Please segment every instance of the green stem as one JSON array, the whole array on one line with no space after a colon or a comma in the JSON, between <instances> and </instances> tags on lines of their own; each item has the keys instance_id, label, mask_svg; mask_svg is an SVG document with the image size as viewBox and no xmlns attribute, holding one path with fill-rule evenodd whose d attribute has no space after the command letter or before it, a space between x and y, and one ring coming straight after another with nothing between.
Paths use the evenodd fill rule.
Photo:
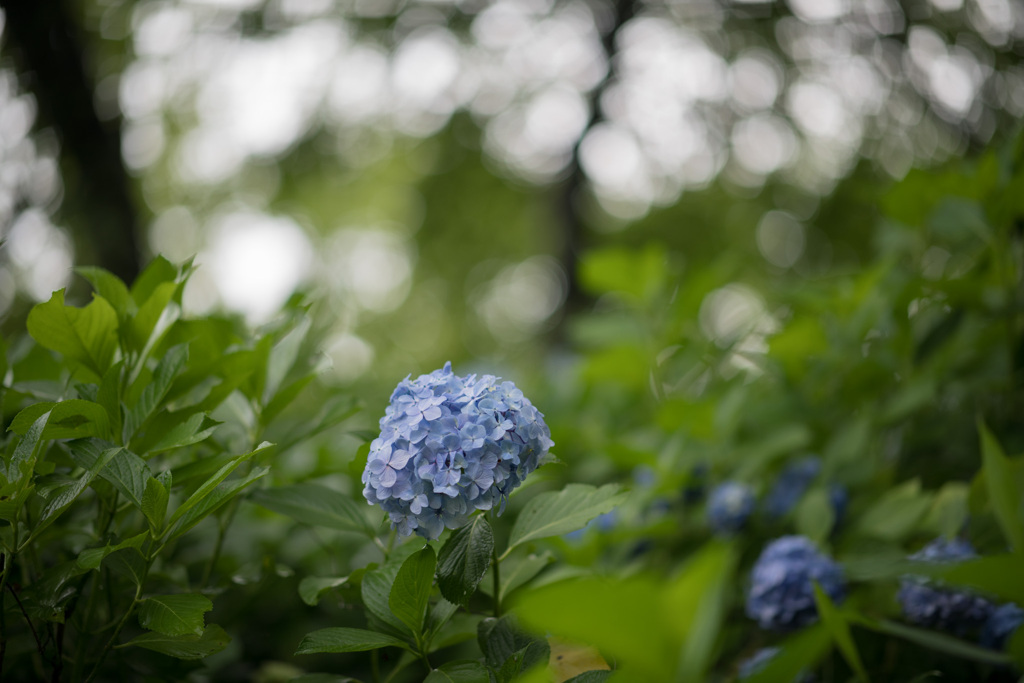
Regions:
<instances>
[{"instance_id":1,"label":"green stem","mask_svg":"<svg viewBox=\"0 0 1024 683\"><path fill-rule=\"evenodd\" d=\"M374 683L380 683L379 650L376 649L371 651L371 663L372 679Z\"/></svg>"},{"instance_id":2,"label":"green stem","mask_svg":"<svg viewBox=\"0 0 1024 683\"><path fill-rule=\"evenodd\" d=\"M84 682L89 683L95 679L108 653L113 646L121 631L139 603L139 598L141 591L141 586L136 592L132 603L119 622L111 636L103 648L93 669Z\"/></svg>"},{"instance_id":3,"label":"green stem","mask_svg":"<svg viewBox=\"0 0 1024 683\"><path fill-rule=\"evenodd\" d=\"M6 621L5 617L6 611L4 590L6 586L10 559L10 552L5 552L0 555L0 562L2 562L2 569L0 569L0 679L2 679L2 673L7 641L6 632Z\"/></svg>"}]
</instances>

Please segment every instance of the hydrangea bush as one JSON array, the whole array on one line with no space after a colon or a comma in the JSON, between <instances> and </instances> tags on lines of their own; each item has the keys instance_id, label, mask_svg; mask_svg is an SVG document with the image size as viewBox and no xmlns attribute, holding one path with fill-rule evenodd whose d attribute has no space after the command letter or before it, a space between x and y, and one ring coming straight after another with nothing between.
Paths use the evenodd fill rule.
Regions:
<instances>
[{"instance_id":1,"label":"hydrangea bush","mask_svg":"<svg viewBox=\"0 0 1024 683\"><path fill-rule=\"evenodd\" d=\"M372 442L362 481L366 500L383 508L401 537L415 533L429 539L437 539L444 528L460 528L475 510L503 509L507 497L538 465L553 443L542 415L513 383L490 375L454 375L449 361L443 368L410 381L408 377L398 384L380 421L380 436Z\"/></svg>"},{"instance_id":2,"label":"hydrangea bush","mask_svg":"<svg viewBox=\"0 0 1024 683\"><path fill-rule=\"evenodd\" d=\"M977 629L989 618L994 608L991 602L966 590L958 590L940 586L922 577L908 576L902 579L897 598L906 617L912 623L958 634L963 634ZM973 547L967 540L937 538L909 557L913 560L934 563L945 563L962 561L978 557Z\"/></svg>"},{"instance_id":3,"label":"hydrangea bush","mask_svg":"<svg viewBox=\"0 0 1024 683\"><path fill-rule=\"evenodd\" d=\"M714 489L709 497L707 508L707 516L709 525L714 532L720 534L732 534L743 528L753 511L755 503L754 493L750 486L739 482L729 481L721 484Z\"/></svg>"},{"instance_id":4,"label":"hydrangea bush","mask_svg":"<svg viewBox=\"0 0 1024 683\"><path fill-rule=\"evenodd\" d=\"M764 629L782 631L803 627L818 619L812 582L817 582L833 602L842 602L846 593L846 583L842 568L832 559L818 551L810 539L800 536L785 536L768 543L753 566L745 613Z\"/></svg>"}]
</instances>

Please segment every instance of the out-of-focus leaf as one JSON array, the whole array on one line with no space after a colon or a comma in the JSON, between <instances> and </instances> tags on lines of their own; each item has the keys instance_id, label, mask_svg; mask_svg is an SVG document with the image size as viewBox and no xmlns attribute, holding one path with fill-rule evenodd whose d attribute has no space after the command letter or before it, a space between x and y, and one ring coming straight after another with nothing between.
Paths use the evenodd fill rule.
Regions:
<instances>
[{"instance_id":1,"label":"out-of-focus leaf","mask_svg":"<svg viewBox=\"0 0 1024 683\"><path fill-rule=\"evenodd\" d=\"M181 516L169 537L172 540L179 537L227 502L245 488L264 476L269 472L269 467L256 467L244 476L226 481L219 484L205 497Z\"/></svg>"},{"instance_id":2,"label":"out-of-focus leaf","mask_svg":"<svg viewBox=\"0 0 1024 683\"><path fill-rule=\"evenodd\" d=\"M1024 556L1024 521L1021 517L1022 502L1024 497L1018 489L1010 464L998 442L983 422L979 420L978 427L980 438L985 480L991 504L1006 539L1014 553Z\"/></svg>"},{"instance_id":3,"label":"out-of-focus leaf","mask_svg":"<svg viewBox=\"0 0 1024 683\"><path fill-rule=\"evenodd\" d=\"M846 620L842 614L838 611L828 595L821 589L816 581L813 585L816 608L824 626L830 633L833 640L839 648L847 662L861 680L866 683L869 679Z\"/></svg>"},{"instance_id":4,"label":"out-of-focus leaf","mask_svg":"<svg viewBox=\"0 0 1024 683\"><path fill-rule=\"evenodd\" d=\"M468 661L459 661L449 662L434 670L425 678L423 683L490 683L490 676L486 668L480 662Z\"/></svg>"},{"instance_id":5,"label":"out-of-focus leaf","mask_svg":"<svg viewBox=\"0 0 1024 683\"><path fill-rule=\"evenodd\" d=\"M611 510L622 502L626 496L618 493L619 485L608 484L599 488L583 484L570 484L560 491L540 494L528 503L516 520L509 539L508 550L526 542L567 533L583 527L592 519Z\"/></svg>"},{"instance_id":6,"label":"out-of-focus leaf","mask_svg":"<svg viewBox=\"0 0 1024 683\"><path fill-rule=\"evenodd\" d=\"M830 634L822 624L805 629L787 639L782 645L780 652L770 659L763 668L745 679L749 683L775 683L781 681L795 681L804 673L812 669L828 652L831 644Z\"/></svg>"},{"instance_id":7,"label":"out-of-focus leaf","mask_svg":"<svg viewBox=\"0 0 1024 683\"><path fill-rule=\"evenodd\" d=\"M303 523L344 531L358 532L371 536L375 535L375 531L369 522L365 512L366 505L360 505L345 494L318 484L304 483L285 487L276 487L257 491L252 498L253 502Z\"/></svg>"},{"instance_id":8,"label":"out-of-focus leaf","mask_svg":"<svg viewBox=\"0 0 1024 683\"><path fill-rule=\"evenodd\" d=\"M298 591L301 598L307 605L316 606L319 602L321 596L325 591L342 585L347 582L349 577L314 577L310 576L302 579L299 584Z\"/></svg>"},{"instance_id":9,"label":"out-of-focus leaf","mask_svg":"<svg viewBox=\"0 0 1024 683\"><path fill-rule=\"evenodd\" d=\"M594 678L595 672L609 672L610 667L598 651L592 647L575 643L558 638L549 638L550 655L549 662L549 668L554 677L556 683L566 682L588 676ZM603 680L598 673L596 680ZM605 678L611 674L604 673Z\"/></svg>"},{"instance_id":10,"label":"out-of-focus leaf","mask_svg":"<svg viewBox=\"0 0 1024 683\"><path fill-rule=\"evenodd\" d=\"M903 539L913 531L932 505L932 495L921 491L919 480L914 479L885 493L876 504L865 513L859 520L856 527L858 532L864 535L889 540Z\"/></svg>"},{"instance_id":11,"label":"out-of-focus leaf","mask_svg":"<svg viewBox=\"0 0 1024 683\"><path fill-rule=\"evenodd\" d=\"M215 624L211 624L206 627L201 636L191 634L172 636L154 632L145 633L127 642L116 647L138 646L183 660L194 660L201 659L221 651L227 647L231 640L221 627Z\"/></svg>"},{"instance_id":12,"label":"out-of-focus leaf","mask_svg":"<svg viewBox=\"0 0 1024 683\"><path fill-rule=\"evenodd\" d=\"M501 583L499 596L502 601L513 591L527 583L555 560L550 552L543 553L521 556L513 555L502 562L500 576ZM493 581L485 577L479 584L480 591L493 597Z\"/></svg>"},{"instance_id":13,"label":"out-of-focus leaf","mask_svg":"<svg viewBox=\"0 0 1024 683\"><path fill-rule=\"evenodd\" d=\"M141 626L149 630L172 636L190 634L201 636L204 630L205 613L213 609L212 601L202 595L194 594L153 595L145 599L139 608L138 617Z\"/></svg>"},{"instance_id":14,"label":"out-of-focus leaf","mask_svg":"<svg viewBox=\"0 0 1024 683\"><path fill-rule=\"evenodd\" d=\"M387 647L397 647L408 649L409 645L403 640L384 634L362 629L339 627L333 627L314 631L304 636L295 653L297 655L321 653L337 653L367 651Z\"/></svg>"},{"instance_id":15,"label":"out-of-focus leaf","mask_svg":"<svg viewBox=\"0 0 1024 683\"><path fill-rule=\"evenodd\" d=\"M41 346L60 353L70 360L81 365L86 371L88 380L98 384L111 365L117 344L118 321L116 311L104 298L97 296L84 308L65 306L63 289L54 292L49 302L37 304L30 312L27 320L27 327L30 334Z\"/></svg>"},{"instance_id":16,"label":"out-of-focus leaf","mask_svg":"<svg viewBox=\"0 0 1024 683\"><path fill-rule=\"evenodd\" d=\"M830 534L835 521L835 514L827 492L824 488L816 487L806 494L797 506L795 520L798 533L807 536L819 544L825 541Z\"/></svg>"},{"instance_id":17,"label":"out-of-focus leaf","mask_svg":"<svg viewBox=\"0 0 1024 683\"><path fill-rule=\"evenodd\" d=\"M858 622L870 629L887 635L891 635L952 656L995 665L1005 665L1010 663L1010 657L1002 653L996 652L939 632L909 626L886 620L874 620L862 619Z\"/></svg>"}]
</instances>

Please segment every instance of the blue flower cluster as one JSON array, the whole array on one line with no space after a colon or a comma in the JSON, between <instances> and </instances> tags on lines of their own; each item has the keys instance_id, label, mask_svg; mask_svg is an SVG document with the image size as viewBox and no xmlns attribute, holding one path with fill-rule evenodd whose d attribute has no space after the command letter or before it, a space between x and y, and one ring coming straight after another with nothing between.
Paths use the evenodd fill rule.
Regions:
<instances>
[{"instance_id":1,"label":"blue flower cluster","mask_svg":"<svg viewBox=\"0 0 1024 683\"><path fill-rule=\"evenodd\" d=\"M1001 651L1012 634L1024 624L1024 609L1013 603L1007 603L994 610L984 625L980 637L980 642L983 646Z\"/></svg>"},{"instance_id":2,"label":"blue flower cluster","mask_svg":"<svg viewBox=\"0 0 1024 683\"><path fill-rule=\"evenodd\" d=\"M897 597L906 618L911 622L919 625L961 634L979 627L992 615L993 606L989 601L966 591L941 587L921 576L907 576L902 578ZM912 555L909 559L929 562L955 562L973 558L977 556L971 544L964 540L939 538L926 545L923 549Z\"/></svg>"},{"instance_id":3,"label":"blue flower cluster","mask_svg":"<svg viewBox=\"0 0 1024 683\"><path fill-rule=\"evenodd\" d=\"M842 568L832 559L818 551L810 540L803 536L785 536L774 540L765 547L752 570L751 583L746 602L746 614L766 630L788 630L808 625L818 618L812 582L816 581L833 602L841 602L846 596L846 586Z\"/></svg>"},{"instance_id":4,"label":"blue flower cluster","mask_svg":"<svg viewBox=\"0 0 1024 683\"><path fill-rule=\"evenodd\" d=\"M383 508L402 537L414 532L428 539L437 539L445 527L458 529L475 510L488 510L499 504L502 510L508 495L534 470L553 444L542 415L514 384L491 375L455 376L449 362L443 368L410 381L409 377L398 384L380 423L381 435L373 441L362 478L366 500Z\"/></svg>"},{"instance_id":5,"label":"blue flower cluster","mask_svg":"<svg viewBox=\"0 0 1024 683\"><path fill-rule=\"evenodd\" d=\"M744 526L754 509L755 499L753 491L749 485L733 481L727 481L716 487L709 496L707 507L707 516L708 524L715 533L725 535L737 532Z\"/></svg>"}]
</instances>

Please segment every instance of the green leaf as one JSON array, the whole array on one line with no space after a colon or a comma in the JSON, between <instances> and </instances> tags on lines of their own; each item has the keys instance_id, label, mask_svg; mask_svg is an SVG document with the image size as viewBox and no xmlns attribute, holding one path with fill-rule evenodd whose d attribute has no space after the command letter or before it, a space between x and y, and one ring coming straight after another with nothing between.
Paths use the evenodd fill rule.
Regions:
<instances>
[{"instance_id":1,"label":"green leaf","mask_svg":"<svg viewBox=\"0 0 1024 683\"><path fill-rule=\"evenodd\" d=\"M481 514L474 517L464 526L454 531L442 547L438 559L438 585L443 596L452 603L465 606L490 566L491 556L494 546L493 532L485 516Z\"/></svg>"},{"instance_id":2,"label":"green leaf","mask_svg":"<svg viewBox=\"0 0 1024 683\"><path fill-rule=\"evenodd\" d=\"M178 277L178 268L162 256L157 255L143 270L131 285L130 292L137 306L142 306L153 294L158 286L163 283L172 282Z\"/></svg>"},{"instance_id":3,"label":"green leaf","mask_svg":"<svg viewBox=\"0 0 1024 683\"><path fill-rule=\"evenodd\" d=\"M147 536L147 532L143 532L126 540L114 545L106 545L100 548L92 548L82 551L78 556L76 560L78 566L85 570L98 569L102 561L109 555L119 550L127 548L133 548L139 551Z\"/></svg>"},{"instance_id":4,"label":"green leaf","mask_svg":"<svg viewBox=\"0 0 1024 683\"><path fill-rule=\"evenodd\" d=\"M133 304L128 289L122 280L112 273L102 268L93 266L79 266L73 270L90 282L97 294L104 298L114 308L119 318L123 319Z\"/></svg>"},{"instance_id":5,"label":"green leaf","mask_svg":"<svg viewBox=\"0 0 1024 683\"><path fill-rule=\"evenodd\" d=\"M396 634L405 634L404 624L392 612L389 605L389 600L393 584L400 566L393 564L387 564L375 570L366 572L363 576L360 588L363 601L370 613L382 622L383 626L393 628Z\"/></svg>"},{"instance_id":6,"label":"green leaf","mask_svg":"<svg viewBox=\"0 0 1024 683\"><path fill-rule=\"evenodd\" d=\"M96 460L109 450L117 451L99 475L110 483L136 507L142 510L142 501L148 481L153 475L147 463L132 452L108 442L95 438L71 441L66 444L71 459L78 465L89 470Z\"/></svg>"},{"instance_id":7,"label":"green leaf","mask_svg":"<svg viewBox=\"0 0 1024 683\"><path fill-rule=\"evenodd\" d=\"M1011 662L1007 655L977 646L949 635L929 630L917 628L886 620L877 621L866 619L859 619L858 623L877 632L898 637L945 654L955 657L972 660L995 665L1005 665Z\"/></svg>"},{"instance_id":8,"label":"green leaf","mask_svg":"<svg viewBox=\"0 0 1024 683\"><path fill-rule=\"evenodd\" d=\"M390 635L362 629L339 627L334 627L314 631L304 636L295 654L333 653L356 652L378 649L384 647L397 647L409 649L408 643Z\"/></svg>"},{"instance_id":9,"label":"green leaf","mask_svg":"<svg viewBox=\"0 0 1024 683\"><path fill-rule=\"evenodd\" d=\"M163 523L166 515L169 498L169 490L159 480L151 477L147 482L142 498L140 507L149 524L151 532L154 538L159 537L163 529Z\"/></svg>"},{"instance_id":10,"label":"green leaf","mask_svg":"<svg viewBox=\"0 0 1024 683\"><path fill-rule=\"evenodd\" d=\"M547 537L561 535L583 527L592 519L611 510L625 499L625 494L618 494L619 485L608 484L598 489L592 486L581 484L569 484L562 491L543 493L531 500L519 515L513 527L509 541L509 550L523 543Z\"/></svg>"},{"instance_id":11,"label":"green leaf","mask_svg":"<svg viewBox=\"0 0 1024 683\"><path fill-rule=\"evenodd\" d=\"M662 610L671 616L666 625L680 645L677 657L677 680L705 680L726 611L727 593L731 586L737 558L732 545L715 541L708 543L692 556L676 579L670 583L662 601Z\"/></svg>"},{"instance_id":12,"label":"green leaf","mask_svg":"<svg viewBox=\"0 0 1024 683\"><path fill-rule=\"evenodd\" d=\"M816 487L806 494L798 505L796 511L795 520L797 532L810 538L817 543L824 542L830 534L835 520L835 514L827 492L824 488Z\"/></svg>"},{"instance_id":13,"label":"green leaf","mask_svg":"<svg viewBox=\"0 0 1024 683\"><path fill-rule=\"evenodd\" d=\"M536 637L522 630L517 624L515 618L511 615L504 615L500 619L488 618L483 620L478 624L477 637L479 646L484 655L486 663L493 668L501 668L506 661L516 653L526 649L535 644L543 643L543 649L551 652L546 639Z\"/></svg>"},{"instance_id":14,"label":"green leaf","mask_svg":"<svg viewBox=\"0 0 1024 683\"><path fill-rule=\"evenodd\" d=\"M12 421L9 430L23 435L31 425L40 415L49 412L50 416L45 429L42 434L42 439L70 439L94 436L101 438L109 438L110 434L109 418L105 409L97 403L81 399L72 399L56 403L39 403L24 408Z\"/></svg>"},{"instance_id":15,"label":"green leaf","mask_svg":"<svg viewBox=\"0 0 1024 683\"><path fill-rule=\"evenodd\" d=\"M198 443L209 437L222 422L211 419L206 413L185 411L166 412L157 413L147 426L146 435L133 444L137 443L139 450L148 453L155 453Z\"/></svg>"},{"instance_id":16,"label":"green leaf","mask_svg":"<svg viewBox=\"0 0 1024 683\"><path fill-rule=\"evenodd\" d=\"M184 514L179 520L173 531L169 536L169 541L176 539L188 531L206 517L228 502L242 490L267 474L270 468L265 466L255 468L245 476L221 483L212 492Z\"/></svg>"},{"instance_id":17,"label":"green leaf","mask_svg":"<svg viewBox=\"0 0 1024 683\"><path fill-rule=\"evenodd\" d=\"M70 506L114 456L116 451L108 450L82 475L77 479L62 486L51 495L28 539L24 541L23 545L30 543L49 526Z\"/></svg>"},{"instance_id":18,"label":"green leaf","mask_svg":"<svg viewBox=\"0 0 1024 683\"><path fill-rule=\"evenodd\" d=\"M832 638L839 648L847 662L861 680L867 683L869 679L850 631L849 625L844 617L836 608L829 597L815 580L813 585L816 607L823 624L830 633Z\"/></svg>"},{"instance_id":19,"label":"green leaf","mask_svg":"<svg viewBox=\"0 0 1024 683\"><path fill-rule=\"evenodd\" d=\"M449 662L434 670L424 679L423 683L490 683L490 676L486 668L477 661L461 661Z\"/></svg>"},{"instance_id":20,"label":"green leaf","mask_svg":"<svg viewBox=\"0 0 1024 683\"><path fill-rule=\"evenodd\" d=\"M255 493L252 498L254 502L273 511L290 517L302 523L344 531L360 532L373 538L375 531L367 519L365 511L366 505L360 505L347 495L321 485L310 483L303 483L290 486L265 489Z\"/></svg>"},{"instance_id":21,"label":"green leaf","mask_svg":"<svg viewBox=\"0 0 1024 683\"><path fill-rule=\"evenodd\" d=\"M31 475L36 465L39 453L40 446L43 442L42 436L49 416L48 412L39 416L32 424L18 443L6 465L5 477L11 484L16 484L19 490L23 490L31 480Z\"/></svg>"},{"instance_id":22,"label":"green leaf","mask_svg":"<svg viewBox=\"0 0 1024 683\"><path fill-rule=\"evenodd\" d=\"M389 595L389 608L396 617L409 628L412 634L418 638L422 631L437 561L433 548L428 545L418 552L410 556L402 565L396 576Z\"/></svg>"},{"instance_id":23,"label":"green leaf","mask_svg":"<svg viewBox=\"0 0 1024 683\"><path fill-rule=\"evenodd\" d=\"M38 304L30 311L27 321L27 328L31 336L43 347L61 353L68 359L81 365L87 372L88 380L98 383L111 365L117 344L118 319L115 310L104 298L98 296L88 305L80 309L64 305L64 289L55 291L48 302Z\"/></svg>"},{"instance_id":24,"label":"green leaf","mask_svg":"<svg viewBox=\"0 0 1024 683\"><path fill-rule=\"evenodd\" d=\"M342 585L348 582L348 577L313 577L309 576L302 579L299 584L298 591L301 598L307 605L316 606L319 602L321 596L325 591Z\"/></svg>"},{"instance_id":25,"label":"green leaf","mask_svg":"<svg viewBox=\"0 0 1024 683\"><path fill-rule=\"evenodd\" d=\"M983 421L979 420L978 429L981 440L981 448L985 481L993 510L1008 543L1015 554L1024 555L1024 522L1019 515L1023 499L1022 492L1018 491L1010 464L998 442L991 433Z\"/></svg>"},{"instance_id":26,"label":"green leaf","mask_svg":"<svg viewBox=\"0 0 1024 683\"><path fill-rule=\"evenodd\" d=\"M312 322L308 316L302 316L294 328L290 331L270 349L264 387L261 403L267 406L276 394L286 376L296 362L302 344L311 326Z\"/></svg>"},{"instance_id":27,"label":"green leaf","mask_svg":"<svg viewBox=\"0 0 1024 683\"><path fill-rule=\"evenodd\" d=\"M183 660L198 660L221 651L227 647L231 640L221 627L215 624L211 624L206 627L201 636L191 634L172 636L152 632L143 634L117 647L138 646Z\"/></svg>"},{"instance_id":28,"label":"green leaf","mask_svg":"<svg viewBox=\"0 0 1024 683\"><path fill-rule=\"evenodd\" d=\"M775 683L781 681L796 681L804 673L815 666L829 651L831 640L830 634L822 624L804 629L786 640L782 645L780 652L770 659L764 668L745 679L747 683Z\"/></svg>"},{"instance_id":29,"label":"green leaf","mask_svg":"<svg viewBox=\"0 0 1024 683\"><path fill-rule=\"evenodd\" d=\"M139 607L138 616L140 625L149 630L172 636L191 634L198 636L202 635L204 630L205 613L213 609L212 602L203 595L193 594L177 594L175 595L159 595L146 598Z\"/></svg>"},{"instance_id":30,"label":"green leaf","mask_svg":"<svg viewBox=\"0 0 1024 683\"><path fill-rule=\"evenodd\" d=\"M523 556L514 555L502 561L500 576L501 582L499 596L502 602L512 592L531 580L546 567L554 561L553 555L547 551L538 555L533 553ZM485 594L493 597L493 581L485 579L479 584L479 589Z\"/></svg>"},{"instance_id":31,"label":"green leaf","mask_svg":"<svg viewBox=\"0 0 1024 683\"><path fill-rule=\"evenodd\" d=\"M595 670L582 673L567 680L563 683L604 683L612 674L612 672L608 670Z\"/></svg>"},{"instance_id":32,"label":"green leaf","mask_svg":"<svg viewBox=\"0 0 1024 683\"><path fill-rule=\"evenodd\" d=\"M110 434L122 434L123 424L123 418L120 393L121 389L121 378L123 366L123 361L117 361L103 376L97 393L96 402L102 406L107 414L110 427Z\"/></svg>"},{"instance_id":33,"label":"green leaf","mask_svg":"<svg viewBox=\"0 0 1024 683\"><path fill-rule=\"evenodd\" d=\"M857 529L862 535L888 540L901 540L913 531L932 505L932 495L921 491L919 480L915 479L886 492L877 503L858 520Z\"/></svg>"},{"instance_id":34,"label":"green leaf","mask_svg":"<svg viewBox=\"0 0 1024 683\"><path fill-rule=\"evenodd\" d=\"M108 567L120 575L130 580L137 588L141 587L147 572L147 562L137 547L131 546L110 553L106 560Z\"/></svg>"},{"instance_id":35,"label":"green leaf","mask_svg":"<svg viewBox=\"0 0 1024 683\"><path fill-rule=\"evenodd\" d=\"M907 573L917 573L940 579L951 584L966 586L1024 605L1024 584L1020 577L1024 576L1024 558L1016 554L1008 554L971 559L953 563L915 563L906 570Z\"/></svg>"},{"instance_id":36,"label":"green leaf","mask_svg":"<svg viewBox=\"0 0 1024 683\"><path fill-rule=\"evenodd\" d=\"M171 384L188 359L188 348L186 344L181 344L170 349L158 363L152 377L145 386L135 405L131 406L126 417L125 426L126 440L132 437L143 423L153 413L163 400L170 388Z\"/></svg>"},{"instance_id":37,"label":"green leaf","mask_svg":"<svg viewBox=\"0 0 1024 683\"><path fill-rule=\"evenodd\" d=\"M172 525L180 519L190 510L213 493L214 489L230 475L239 466L267 448L273 445L268 442L263 442L254 450L248 453L234 457L221 467L211 478L206 481L184 502L177 508L168 521L168 526Z\"/></svg>"}]
</instances>

